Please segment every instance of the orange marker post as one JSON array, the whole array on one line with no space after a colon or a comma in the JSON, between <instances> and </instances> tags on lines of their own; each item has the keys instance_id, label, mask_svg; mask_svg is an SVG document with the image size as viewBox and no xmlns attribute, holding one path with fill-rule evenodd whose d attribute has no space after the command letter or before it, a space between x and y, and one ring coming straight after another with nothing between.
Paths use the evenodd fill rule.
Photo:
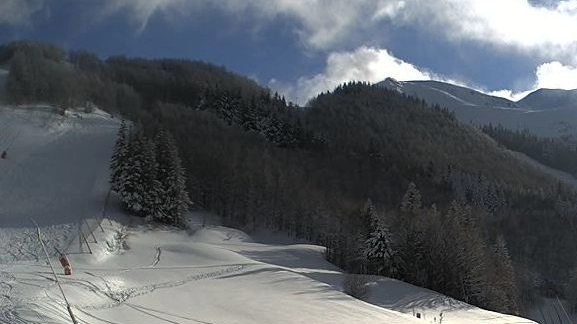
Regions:
<instances>
[{"instance_id":1,"label":"orange marker post","mask_svg":"<svg viewBox=\"0 0 577 324\"><path fill-rule=\"evenodd\" d=\"M64 269L64 274L67 275L71 275L72 273L72 269L69 261L67 257L63 254L62 253L59 259L59 260L61 264Z\"/></svg>"}]
</instances>

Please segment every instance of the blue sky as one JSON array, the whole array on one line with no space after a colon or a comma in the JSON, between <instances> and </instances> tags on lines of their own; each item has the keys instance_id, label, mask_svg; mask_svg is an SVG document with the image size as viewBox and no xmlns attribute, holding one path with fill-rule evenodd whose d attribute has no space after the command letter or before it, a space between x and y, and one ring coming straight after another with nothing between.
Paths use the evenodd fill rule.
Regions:
<instances>
[{"instance_id":1,"label":"blue sky","mask_svg":"<svg viewBox=\"0 0 577 324\"><path fill-rule=\"evenodd\" d=\"M151 57L176 57L211 62L250 77L295 101L302 103L319 92L329 90L340 83L352 80L376 82L390 76L400 80L433 79L467 85L486 92L516 99L539 87L577 89L577 0L557 1L497 0L300 0L0 0L0 42L22 39L34 39L52 42L69 49L84 49L96 53L103 58L112 55Z\"/></svg>"}]
</instances>

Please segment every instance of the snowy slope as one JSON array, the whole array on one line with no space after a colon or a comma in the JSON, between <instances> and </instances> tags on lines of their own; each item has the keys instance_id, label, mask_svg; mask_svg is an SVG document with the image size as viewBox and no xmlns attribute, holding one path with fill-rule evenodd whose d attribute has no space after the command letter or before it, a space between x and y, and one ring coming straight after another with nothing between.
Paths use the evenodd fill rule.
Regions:
<instances>
[{"instance_id":1,"label":"snowy slope","mask_svg":"<svg viewBox=\"0 0 577 324\"><path fill-rule=\"evenodd\" d=\"M522 106L529 107L534 109L545 110L569 108L577 109L577 90L545 89L539 89L529 94L518 102Z\"/></svg>"},{"instance_id":2,"label":"snowy slope","mask_svg":"<svg viewBox=\"0 0 577 324\"><path fill-rule=\"evenodd\" d=\"M64 116L52 113L49 108L36 106L16 109L0 108L0 146L8 151L8 158L0 161L0 323L70 323L62 297L40 252L39 242L27 218L32 217L42 224L43 238L52 254L55 247L66 250L73 266L73 276L58 275L72 308L80 323L102 324L151 323L344 323L436 323L443 312L443 323L535 323L526 319L489 312L461 303L431 291L386 278L372 277L371 294L367 303L342 294L343 273L324 260L322 247L304 244L273 244L279 237L264 232L254 238L240 231L213 225L198 229L200 223L215 224L216 217L205 213L195 213L191 232L141 224L138 219L128 218L113 208L107 209L116 221L103 220L103 229L96 228L93 238L88 232L92 254L80 253L76 224L81 217L99 218L107 191L107 166L118 123L102 112L91 114L74 113ZM63 272L55 258L51 259L58 272ZM264 237L268 244L258 243ZM414 317L420 312L422 319Z\"/></svg>"},{"instance_id":3,"label":"snowy slope","mask_svg":"<svg viewBox=\"0 0 577 324\"><path fill-rule=\"evenodd\" d=\"M41 226L47 226L46 230L61 234L50 236L57 241L56 246L61 249L65 248L69 242L80 219L87 217L95 217L95 211L101 210L108 188L107 180L108 162L118 126L117 122L101 112L91 114L75 113L64 116L54 113L50 107L35 106L31 107L10 108L6 107L0 108L0 151L7 151L7 159L0 159L0 227L4 228L0 241L0 261L35 259L39 251L30 251L19 248L15 251L13 247L19 247L23 241L29 241L28 232L23 233L18 229L31 227L30 218L34 218Z\"/></svg>"},{"instance_id":4,"label":"snowy slope","mask_svg":"<svg viewBox=\"0 0 577 324\"><path fill-rule=\"evenodd\" d=\"M487 95L471 89L437 81L410 81L402 82L389 78L379 83L379 85L408 95L423 99L430 104L435 104L453 111L458 119L466 123L474 123L480 125L491 124L495 125L499 124L512 129L528 129L541 136L555 137L568 130L572 133L577 133L577 95L575 91L544 89L538 90L530 94L520 101L514 102L503 98Z\"/></svg>"},{"instance_id":5,"label":"snowy slope","mask_svg":"<svg viewBox=\"0 0 577 324\"><path fill-rule=\"evenodd\" d=\"M388 78L380 83L380 85L403 93L409 95L424 99L428 102L442 106L451 109L455 109L464 106L468 106L474 108L482 108L487 107L503 109L519 109L520 107L514 102L500 97L490 96L469 88L454 85L436 81L411 81L403 82Z\"/></svg>"},{"instance_id":6,"label":"snowy slope","mask_svg":"<svg viewBox=\"0 0 577 324\"><path fill-rule=\"evenodd\" d=\"M223 227L206 227L192 234L182 231L138 225L128 229L127 250L111 252L104 240L111 242L120 225L104 221L105 232L96 231L98 244L92 244L94 255L71 255L74 276L60 276L63 286L77 317L84 323L316 323L346 324L353 323L435 323L443 313L443 323L535 323L526 319L489 312L453 300L433 292L390 279L374 277L371 289L373 293L369 303L355 299L341 292L342 288L343 274L323 259L323 248L311 245L275 245L255 243L244 233ZM46 264L14 264L0 268L11 290L0 307L0 323L67 323L67 318L58 289L49 278ZM418 320L413 314L420 313L422 318Z\"/></svg>"}]
</instances>

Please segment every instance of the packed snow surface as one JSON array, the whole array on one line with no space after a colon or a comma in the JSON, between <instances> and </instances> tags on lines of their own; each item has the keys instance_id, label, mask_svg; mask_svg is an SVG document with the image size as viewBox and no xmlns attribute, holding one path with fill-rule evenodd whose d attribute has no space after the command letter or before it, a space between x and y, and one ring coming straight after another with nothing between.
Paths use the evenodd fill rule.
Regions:
<instances>
[{"instance_id":1,"label":"packed snow surface","mask_svg":"<svg viewBox=\"0 0 577 324\"><path fill-rule=\"evenodd\" d=\"M370 277L370 294L366 303L342 293L343 273L323 259L323 247L303 244L281 245L254 243L249 236L236 230L218 226L210 226L190 232L141 224L125 228L120 223L103 220L103 232L99 229L95 232L97 243L91 243L93 254L70 254L73 276L58 275L64 290L75 314L82 323L344 323L438 323L441 318L443 323L535 323L525 319L482 310L439 294L398 281L380 277ZM0 312L0 323L68 323L69 319L58 289L50 276L48 266L41 261L0 266L4 289Z\"/></svg>"},{"instance_id":2,"label":"packed snow surface","mask_svg":"<svg viewBox=\"0 0 577 324\"><path fill-rule=\"evenodd\" d=\"M71 323L64 300L40 251L39 239L27 218L34 218L41 226L42 237L53 256L56 247L67 253L72 265L72 275L65 276L55 255L51 258L71 308L79 323L103 324L176 323L240 324L245 323L328 323L333 324L368 323L463 323L536 323L522 318L486 311L430 291L395 280L375 276L367 279L370 290L365 302L343 294L344 273L324 260L324 247L293 242L280 234L260 232L251 236L239 230L218 226L218 218L206 213L195 212L190 215L190 228L186 230L147 224L124 215L118 210L113 196L102 226L90 226L93 232L82 229L92 252L78 241L78 225L83 216L92 224L100 217L107 192L107 166L118 122L100 111L91 114L73 113L61 117L45 107L29 107L29 110L6 108L0 110L0 145L9 153L0 163L0 323Z\"/></svg>"}]
</instances>

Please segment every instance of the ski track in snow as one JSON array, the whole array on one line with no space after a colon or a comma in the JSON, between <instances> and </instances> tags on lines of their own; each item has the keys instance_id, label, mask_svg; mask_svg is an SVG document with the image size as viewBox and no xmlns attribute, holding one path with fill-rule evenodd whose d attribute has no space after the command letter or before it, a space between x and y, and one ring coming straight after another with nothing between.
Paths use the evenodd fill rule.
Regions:
<instances>
[{"instance_id":1,"label":"ski track in snow","mask_svg":"<svg viewBox=\"0 0 577 324\"><path fill-rule=\"evenodd\" d=\"M156 254L152 263L151 266L155 266L160 262L160 258L162 251L160 248L160 247L157 246L156 249Z\"/></svg>"},{"instance_id":2,"label":"ski track in snow","mask_svg":"<svg viewBox=\"0 0 577 324\"><path fill-rule=\"evenodd\" d=\"M428 86L423 86L429 89L443 94L464 105L469 106L477 106L477 105L464 100L456 96L451 94L448 92L434 87Z\"/></svg>"},{"instance_id":3,"label":"ski track in snow","mask_svg":"<svg viewBox=\"0 0 577 324\"><path fill-rule=\"evenodd\" d=\"M116 307L126 302L127 300L152 293L159 289L171 288L184 285L194 281L216 278L228 274L241 271L250 266L248 265L235 265L210 272L191 275L179 280L162 282L144 286L127 288L117 290L111 289L109 283L105 283L107 290L101 290L88 281L78 282L74 284L95 292L96 291L105 295L113 302L109 303L80 305L74 305L76 307L88 310L92 309L97 310ZM101 277L100 277L103 282L107 280Z\"/></svg>"},{"instance_id":4,"label":"ski track in snow","mask_svg":"<svg viewBox=\"0 0 577 324\"><path fill-rule=\"evenodd\" d=\"M61 282L63 287L72 286L107 299L109 302L86 304L72 304L74 310L80 311L84 314L89 315L91 310L103 310L126 305L130 307L145 308L141 306L125 303L129 300L153 293L157 290L171 288L184 285L196 281L217 278L221 276L242 271L255 264L224 266L219 270L186 276L182 279L162 282L136 287L124 288L118 287L102 276L86 271L84 273L99 280L103 286L86 279L68 279ZM25 323L46 323L43 314L67 319L68 315L61 312L65 306L59 297L49 295L45 286L43 295L36 298L17 299L13 301L0 304L0 324ZM24 318L21 314L25 309L28 314L32 308L34 316L38 317L38 321L33 321L28 318ZM12 275L6 272L0 272L0 278L2 282L15 279ZM6 300L10 300L9 293L2 295ZM11 290L12 286L4 283L0 288L4 286ZM195 320L200 323L210 323Z\"/></svg>"}]
</instances>

